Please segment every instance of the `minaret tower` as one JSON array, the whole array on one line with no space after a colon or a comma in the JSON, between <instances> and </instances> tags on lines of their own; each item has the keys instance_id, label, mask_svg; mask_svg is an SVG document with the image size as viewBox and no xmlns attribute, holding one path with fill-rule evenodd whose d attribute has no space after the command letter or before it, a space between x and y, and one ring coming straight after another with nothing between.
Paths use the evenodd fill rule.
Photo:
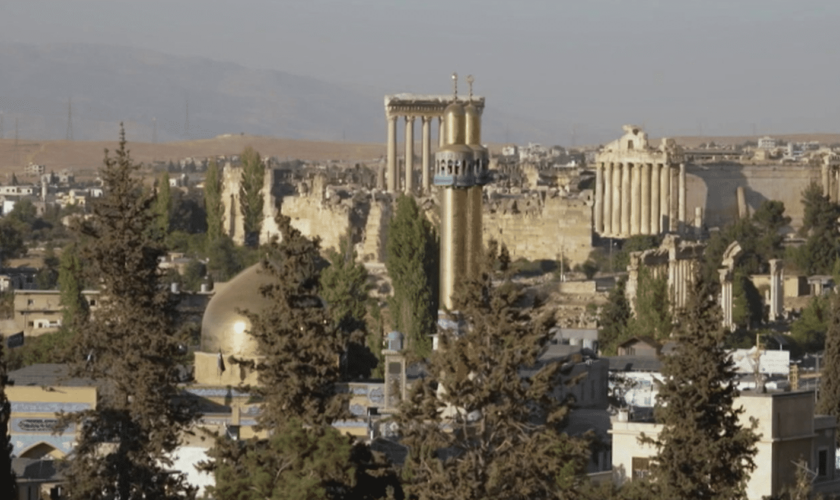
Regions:
<instances>
[{"instance_id":1,"label":"minaret tower","mask_svg":"<svg viewBox=\"0 0 840 500\"><path fill-rule=\"evenodd\" d=\"M471 273L477 272L481 254L481 211L482 195L481 190L487 171L487 151L480 146L480 114L477 108L470 102L465 106L457 100L457 74L453 74L453 101L444 110L445 132L444 146L435 154L434 184L440 187L441 222L440 259L440 304L442 310L453 310L453 298L456 284L469 277Z\"/></svg>"}]
</instances>

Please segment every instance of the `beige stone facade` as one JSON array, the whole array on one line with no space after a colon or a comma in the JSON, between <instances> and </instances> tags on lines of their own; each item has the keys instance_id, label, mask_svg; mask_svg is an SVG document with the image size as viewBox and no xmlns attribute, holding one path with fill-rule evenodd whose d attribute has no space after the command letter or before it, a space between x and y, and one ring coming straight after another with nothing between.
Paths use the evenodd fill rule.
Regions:
<instances>
[{"instance_id":1,"label":"beige stone facade","mask_svg":"<svg viewBox=\"0 0 840 500\"><path fill-rule=\"evenodd\" d=\"M742 425L749 426L751 417L759 422L756 431L760 436L757 446L758 452L754 459L757 469L752 472L747 487L747 498L756 500L779 494L784 486L793 485L797 466L795 462L801 458L806 461L810 470L817 473L814 484L816 490L821 490L820 486L833 484L835 456L834 438L837 424L834 417L814 415L814 394L811 390L802 392L758 393L745 392L733 402L735 407L741 407L745 410L739 417ZM650 446L639 444L638 439L642 432L655 440L662 429L661 425L645 422L621 421L615 419L612 423L612 459L614 480L619 484L646 475L649 471L651 457L656 456L656 450Z\"/></svg>"}]
</instances>

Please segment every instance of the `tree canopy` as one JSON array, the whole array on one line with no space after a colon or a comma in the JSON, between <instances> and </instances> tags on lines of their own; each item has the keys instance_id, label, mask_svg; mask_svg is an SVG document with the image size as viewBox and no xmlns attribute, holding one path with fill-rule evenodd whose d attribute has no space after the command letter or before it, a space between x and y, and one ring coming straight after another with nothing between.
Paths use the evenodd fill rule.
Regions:
<instances>
[{"instance_id":1,"label":"tree canopy","mask_svg":"<svg viewBox=\"0 0 840 500\"><path fill-rule=\"evenodd\" d=\"M246 241L251 246L257 246L262 222L264 200L262 191L265 178L265 167L258 152L248 145L240 155L242 170L240 185L240 206L243 219L243 225Z\"/></svg>"}]
</instances>

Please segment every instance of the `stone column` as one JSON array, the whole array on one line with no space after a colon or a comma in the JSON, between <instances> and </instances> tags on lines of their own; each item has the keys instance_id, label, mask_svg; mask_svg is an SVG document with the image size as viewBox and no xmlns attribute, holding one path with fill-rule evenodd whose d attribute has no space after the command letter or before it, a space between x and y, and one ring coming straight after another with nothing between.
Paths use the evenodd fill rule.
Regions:
<instances>
[{"instance_id":1,"label":"stone column","mask_svg":"<svg viewBox=\"0 0 840 500\"><path fill-rule=\"evenodd\" d=\"M431 117L427 116L422 116L422 189L424 194L428 193L430 189L431 155L431 148L430 125Z\"/></svg>"},{"instance_id":2,"label":"stone column","mask_svg":"<svg viewBox=\"0 0 840 500\"><path fill-rule=\"evenodd\" d=\"M630 235L636 235L640 234L641 208L641 164L630 164L631 174L631 212Z\"/></svg>"},{"instance_id":3,"label":"stone column","mask_svg":"<svg viewBox=\"0 0 840 500\"><path fill-rule=\"evenodd\" d=\"M694 225L695 231L695 235L698 239L702 235L703 219L703 211L702 207L695 207Z\"/></svg>"},{"instance_id":4,"label":"stone column","mask_svg":"<svg viewBox=\"0 0 840 500\"><path fill-rule=\"evenodd\" d=\"M631 209L632 201L631 168L630 164L622 163L621 166L622 175L621 184L622 188L621 197L621 237L625 238L631 235Z\"/></svg>"},{"instance_id":5,"label":"stone column","mask_svg":"<svg viewBox=\"0 0 840 500\"><path fill-rule=\"evenodd\" d=\"M651 201L650 197L651 185L651 164L640 164L641 182L641 220L640 229L641 233L646 235L651 234L651 229L650 225L651 219Z\"/></svg>"},{"instance_id":6,"label":"stone column","mask_svg":"<svg viewBox=\"0 0 840 500\"><path fill-rule=\"evenodd\" d=\"M614 237L621 236L622 204L622 168L620 163L618 164L613 164L612 201L612 234Z\"/></svg>"},{"instance_id":7,"label":"stone column","mask_svg":"<svg viewBox=\"0 0 840 500\"><path fill-rule=\"evenodd\" d=\"M603 177L604 181L603 198L603 215L604 235L611 236L613 233L612 218L613 181L613 168L612 163L606 163L603 165L604 169L604 173Z\"/></svg>"},{"instance_id":8,"label":"stone column","mask_svg":"<svg viewBox=\"0 0 840 500\"><path fill-rule=\"evenodd\" d=\"M660 233L660 224L661 220L660 213L660 181L659 164L651 164L650 187L650 199L648 200L650 205L650 226L651 234L655 235Z\"/></svg>"},{"instance_id":9,"label":"stone column","mask_svg":"<svg viewBox=\"0 0 840 500\"><path fill-rule=\"evenodd\" d=\"M782 315L783 309L783 264L781 260L777 259L769 259L770 269L770 312L769 317L770 321L775 321Z\"/></svg>"},{"instance_id":10,"label":"stone column","mask_svg":"<svg viewBox=\"0 0 840 500\"><path fill-rule=\"evenodd\" d=\"M678 168L669 168L669 183L670 187L669 191L670 201L669 211L670 231L675 232L679 231L678 214L678 194L676 194L678 182L676 178L678 175Z\"/></svg>"},{"instance_id":11,"label":"stone column","mask_svg":"<svg viewBox=\"0 0 840 500\"><path fill-rule=\"evenodd\" d=\"M397 144L396 146L397 134L396 126L397 124L397 115L389 115L387 118L388 122L387 157L386 182L388 192L395 192L397 188L397 177L396 156Z\"/></svg>"},{"instance_id":12,"label":"stone column","mask_svg":"<svg viewBox=\"0 0 840 500\"><path fill-rule=\"evenodd\" d=\"M442 117L438 117L438 132L439 144L439 148L442 148L445 144L445 134L443 118Z\"/></svg>"},{"instance_id":13,"label":"stone column","mask_svg":"<svg viewBox=\"0 0 840 500\"><path fill-rule=\"evenodd\" d=\"M594 203L594 232L598 234L603 234L603 195L604 197L603 188L603 173L604 167L603 163L597 163L595 166L596 173Z\"/></svg>"},{"instance_id":14,"label":"stone column","mask_svg":"<svg viewBox=\"0 0 840 500\"><path fill-rule=\"evenodd\" d=\"M667 164L663 164L660 173L660 208L661 232L665 233L670 232L671 226L671 220L669 219L670 209L670 180L671 176L670 171L670 166Z\"/></svg>"},{"instance_id":15,"label":"stone column","mask_svg":"<svg viewBox=\"0 0 840 500\"><path fill-rule=\"evenodd\" d=\"M414 149L414 126L415 116L406 116L405 119L405 193L409 194L413 193L413 171Z\"/></svg>"},{"instance_id":16,"label":"stone column","mask_svg":"<svg viewBox=\"0 0 840 500\"><path fill-rule=\"evenodd\" d=\"M732 286L729 269L719 269L719 273L721 286L721 292L720 303L722 310L724 328L731 329L732 323Z\"/></svg>"},{"instance_id":17,"label":"stone column","mask_svg":"<svg viewBox=\"0 0 840 500\"><path fill-rule=\"evenodd\" d=\"M830 168L828 164L824 162L821 167L822 184L823 192L823 196L830 196L831 192L830 179Z\"/></svg>"},{"instance_id":18,"label":"stone column","mask_svg":"<svg viewBox=\"0 0 840 500\"><path fill-rule=\"evenodd\" d=\"M678 209L679 229L681 234L685 234L686 220L686 173L685 164L681 163L679 166L678 199Z\"/></svg>"}]
</instances>

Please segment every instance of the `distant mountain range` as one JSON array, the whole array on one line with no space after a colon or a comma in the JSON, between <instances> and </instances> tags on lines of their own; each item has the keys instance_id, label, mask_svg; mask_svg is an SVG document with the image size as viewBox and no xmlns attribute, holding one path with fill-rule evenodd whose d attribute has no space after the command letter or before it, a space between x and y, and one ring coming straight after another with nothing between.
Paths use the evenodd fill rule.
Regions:
<instances>
[{"instance_id":1,"label":"distant mountain range","mask_svg":"<svg viewBox=\"0 0 840 500\"><path fill-rule=\"evenodd\" d=\"M116 136L117 124L123 120L130 140L159 142L207 138L229 133L327 141L384 142L386 127L382 100L385 93L397 93L402 89L393 89L387 92L331 83L278 71L248 69L237 64L196 57L173 56L151 51L126 47L82 44L52 45L0 44L0 138L14 138L16 120L19 137L30 139L64 139L71 132L74 140L113 140ZM548 145L567 142L567 130L555 137L556 125L507 114L493 107L489 99L484 126L485 140L496 142L538 141ZM72 129L68 130L68 104L72 105Z\"/></svg>"}]
</instances>

